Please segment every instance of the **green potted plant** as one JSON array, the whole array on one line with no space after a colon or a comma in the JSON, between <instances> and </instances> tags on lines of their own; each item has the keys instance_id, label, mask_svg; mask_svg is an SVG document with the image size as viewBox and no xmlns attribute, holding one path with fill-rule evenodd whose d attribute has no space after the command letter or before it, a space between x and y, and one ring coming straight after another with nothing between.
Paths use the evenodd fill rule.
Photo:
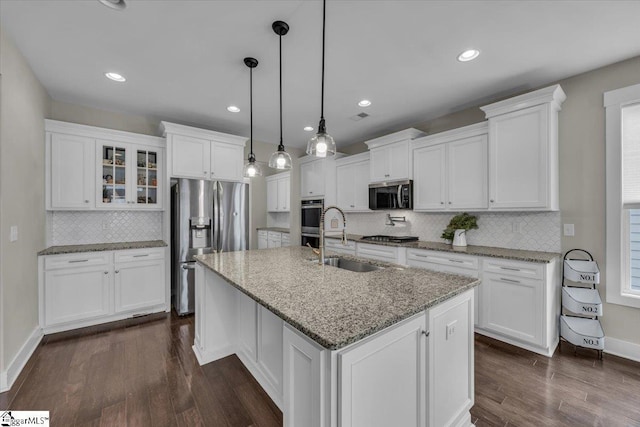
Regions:
<instances>
[{"instance_id":1,"label":"green potted plant","mask_svg":"<svg viewBox=\"0 0 640 427\"><path fill-rule=\"evenodd\" d=\"M441 237L453 243L453 246L467 246L466 241L466 231L472 229L478 229L477 221L477 217L466 213L462 213L455 216L451 219L449 224L443 231Z\"/></svg>"}]
</instances>

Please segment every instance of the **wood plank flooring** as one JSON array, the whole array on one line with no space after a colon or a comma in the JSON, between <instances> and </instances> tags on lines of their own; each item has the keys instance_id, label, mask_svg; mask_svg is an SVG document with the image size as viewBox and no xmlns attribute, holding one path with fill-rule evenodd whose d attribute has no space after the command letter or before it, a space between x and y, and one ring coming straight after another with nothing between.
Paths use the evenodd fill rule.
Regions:
<instances>
[{"instance_id":1,"label":"wood plank flooring","mask_svg":"<svg viewBox=\"0 0 640 427\"><path fill-rule=\"evenodd\" d=\"M282 426L282 414L235 355L200 367L191 349L193 341L193 317L182 318L164 313L158 315L46 336L11 390L0 395L0 409L50 410L52 426L208 426L256 427ZM592 351L580 350L575 357L573 346L565 343L551 359L478 335L476 339L475 405L470 412L476 426L640 426L640 364L608 355L601 362Z\"/></svg>"}]
</instances>

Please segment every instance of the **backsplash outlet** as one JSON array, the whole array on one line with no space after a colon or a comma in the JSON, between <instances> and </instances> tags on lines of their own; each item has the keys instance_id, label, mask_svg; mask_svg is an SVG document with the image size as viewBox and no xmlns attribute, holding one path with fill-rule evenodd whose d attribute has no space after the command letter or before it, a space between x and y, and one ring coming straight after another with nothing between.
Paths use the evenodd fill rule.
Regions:
<instances>
[{"instance_id":1,"label":"backsplash outlet","mask_svg":"<svg viewBox=\"0 0 640 427\"><path fill-rule=\"evenodd\" d=\"M485 213L472 213L477 216L479 229L467 231L467 241L469 245L489 246L514 249L556 252L561 252L561 221L560 212L523 212L511 213L483 212ZM419 236L420 240L439 242L443 241L440 237L443 230L456 213L420 213L399 210L390 212L392 216L406 216L406 223L399 222L394 226L385 226L387 212L357 213L347 213L347 233L366 235L378 234Z\"/></svg>"},{"instance_id":2,"label":"backsplash outlet","mask_svg":"<svg viewBox=\"0 0 640 427\"><path fill-rule=\"evenodd\" d=\"M50 213L48 220L50 237L48 240L51 245L68 245L156 240L162 240L163 236L162 229L162 212L114 211L83 212L67 211L57 211Z\"/></svg>"}]
</instances>

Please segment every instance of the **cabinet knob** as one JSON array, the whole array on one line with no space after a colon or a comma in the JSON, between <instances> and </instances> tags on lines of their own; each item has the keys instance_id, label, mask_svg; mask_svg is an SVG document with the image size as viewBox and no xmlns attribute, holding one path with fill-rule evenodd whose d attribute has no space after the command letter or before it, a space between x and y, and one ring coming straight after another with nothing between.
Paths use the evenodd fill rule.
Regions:
<instances>
[{"instance_id":1,"label":"cabinet knob","mask_svg":"<svg viewBox=\"0 0 640 427\"><path fill-rule=\"evenodd\" d=\"M451 205L453 203L450 201L447 203Z\"/></svg>"},{"instance_id":2,"label":"cabinet knob","mask_svg":"<svg viewBox=\"0 0 640 427\"><path fill-rule=\"evenodd\" d=\"M85 203L89 203L89 200L84 200Z\"/></svg>"},{"instance_id":3,"label":"cabinet knob","mask_svg":"<svg viewBox=\"0 0 640 427\"><path fill-rule=\"evenodd\" d=\"M209 173L206 171L202 173L205 175L206 175Z\"/></svg>"},{"instance_id":4,"label":"cabinet knob","mask_svg":"<svg viewBox=\"0 0 640 427\"><path fill-rule=\"evenodd\" d=\"M421 332L424 336L425 334L425 337L429 337L430 333L429 331L422 330Z\"/></svg>"},{"instance_id":5,"label":"cabinet knob","mask_svg":"<svg viewBox=\"0 0 640 427\"><path fill-rule=\"evenodd\" d=\"M118 274L119 272L119 270L115 270L115 273Z\"/></svg>"},{"instance_id":6,"label":"cabinet knob","mask_svg":"<svg viewBox=\"0 0 640 427\"><path fill-rule=\"evenodd\" d=\"M313 194L313 192L311 191L309 191L309 194Z\"/></svg>"},{"instance_id":7,"label":"cabinet knob","mask_svg":"<svg viewBox=\"0 0 640 427\"><path fill-rule=\"evenodd\" d=\"M443 200L442 202L441 200L440 204L444 204Z\"/></svg>"},{"instance_id":8,"label":"cabinet knob","mask_svg":"<svg viewBox=\"0 0 640 427\"><path fill-rule=\"evenodd\" d=\"M104 271L104 274L107 275L108 273L108 271Z\"/></svg>"},{"instance_id":9,"label":"cabinet knob","mask_svg":"<svg viewBox=\"0 0 640 427\"><path fill-rule=\"evenodd\" d=\"M386 177L387 177L391 176L388 174L383 175Z\"/></svg>"},{"instance_id":10,"label":"cabinet knob","mask_svg":"<svg viewBox=\"0 0 640 427\"><path fill-rule=\"evenodd\" d=\"M494 203L494 200L492 199L489 201L492 203Z\"/></svg>"},{"instance_id":11,"label":"cabinet knob","mask_svg":"<svg viewBox=\"0 0 640 427\"><path fill-rule=\"evenodd\" d=\"M350 205L350 207L354 208L355 206L354 205Z\"/></svg>"}]
</instances>

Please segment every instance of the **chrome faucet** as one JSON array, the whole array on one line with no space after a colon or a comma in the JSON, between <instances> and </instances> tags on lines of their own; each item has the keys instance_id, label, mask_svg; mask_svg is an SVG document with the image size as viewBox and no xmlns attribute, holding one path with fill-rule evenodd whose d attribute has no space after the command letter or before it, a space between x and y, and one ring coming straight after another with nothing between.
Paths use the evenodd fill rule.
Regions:
<instances>
[{"instance_id":1,"label":"chrome faucet","mask_svg":"<svg viewBox=\"0 0 640 427\"><path fill-rule=\"evenodd\" d=\"M325 231L324 229L325 215L329 210L334 209L338 211L341 214L343 222L342 236L341 239L343 245L347 245L346 230L346 218L344 212L339 207L332 205L324 209L322 213L320 218L319 245L319 250L317 253L319 256L319 264L324 266L325 258L325 244L324 239Z\"/></svg>"}]
</instances>

